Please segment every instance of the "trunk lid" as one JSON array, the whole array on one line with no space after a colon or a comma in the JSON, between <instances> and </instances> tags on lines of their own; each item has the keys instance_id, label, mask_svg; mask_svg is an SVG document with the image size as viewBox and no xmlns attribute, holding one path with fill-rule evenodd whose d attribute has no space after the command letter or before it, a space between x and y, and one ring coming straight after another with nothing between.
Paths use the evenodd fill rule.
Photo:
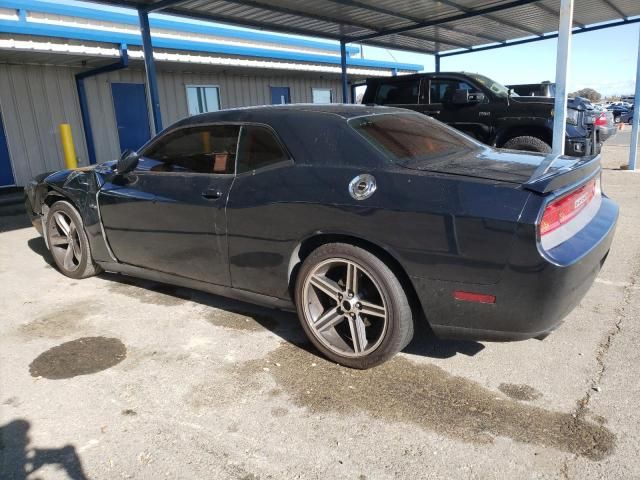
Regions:
<instances>
[{"instance_id":1,"label":"trunk lid","mask_svg":"<svg viewBox=\"0 0 640 480\"><path fill-rule=\"evenodd\" d=\"M459 175L511 183L520 184L530 190L540 193L545 193L587 176L600 166L600 157L571 157L567 156L553 157L545 154L485 148L484 149L468 151L464 153L459 152L422 162L414 162L403 164L404 168L448 174ZM540 170L542 165L545 170Z\"/></svg>"}]
</instances>

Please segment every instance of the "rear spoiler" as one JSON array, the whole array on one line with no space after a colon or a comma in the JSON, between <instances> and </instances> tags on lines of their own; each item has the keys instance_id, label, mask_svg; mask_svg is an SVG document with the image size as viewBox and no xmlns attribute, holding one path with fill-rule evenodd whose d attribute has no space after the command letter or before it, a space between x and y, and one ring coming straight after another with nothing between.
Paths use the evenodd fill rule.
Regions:
<instances>
[{"instance_id":1,"label":"rear spoiler","mask_svg":"<svg viewBox=\"0 0 640 480\"><path fill-rule=\"evenodd\" d=\"M561 156L550 156L545 159L536 170L528 181L523 184L524 188L538 193L545 194L579 182L590 177L601 168L601 154L583 157L571 166L558 170L550 171L552 164Z\"/></svg>"}]
</instances>

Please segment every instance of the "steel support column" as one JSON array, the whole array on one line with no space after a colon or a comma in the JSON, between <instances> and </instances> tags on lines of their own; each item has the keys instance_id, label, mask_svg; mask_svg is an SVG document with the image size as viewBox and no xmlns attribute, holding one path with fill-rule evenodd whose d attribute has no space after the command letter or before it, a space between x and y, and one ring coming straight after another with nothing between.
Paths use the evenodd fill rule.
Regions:
<instances>
[{"instance_id":1,"label":"steel support column","mask_svg":"<svg viewBox=\"0 0 640 480\"><path fill-rule=\"evenodd\" d=\"M630 145L629 166L628 165L629 170L635 170L636 168L640 120L640 116L638 113L638 109L640 97L640 27L639 30L638 46L637 61L635 92L633 111L633 122Z\"/></svg>"},{"instance_id":2,"label":"steel support column","mask_svg":"<svg viewBox=\"0 0 640 480\"><path fill-rule=\"evenodd\" d=\"M341 70L342 92L342 103L348 103L348 88L347 65L346 41L341 39L340 43L341 65Z\"/></svg>"},{"instance_id":3,"label":"steel support column","mask_svg":"<svg viewBox=\"0 0 640 480\"><path fill-rule=\"evenodd\" d=\"M95 164L97 161L92 128L90 118L89 106L84 81L87 78L97 75L126 68L129 62L127 44L120 44L120 59L118 62L90 70L81 72L75 75L76 86L78 95L81 114L88 155L90 164Z\"/></svg>"},{"instance_id":4,"label":"steel support column","mask_svg":"<svg viewBox=\"0 0 640 480\"><path fill-rule=\"evenodd\" d=\"M571 44L571 33L573 21L573 10L574 0L561 0L561 5L559 19L559 26L556 59L556 76L555 81L556 85L554 115L553 137L552 146L552 154L557 155L563 155L564 153L566 130L566 120L568 71L570 62Z\"/></svg>"},{"instance_id":5,"label":"steel support column","mask_svg":"<svg viewBox=\"0 0 640 480\"><path fill-rule=\"evenodd\" d=\"M436 54L435 57L435 71L436 73L440 73L440 62L441 58L440 55Z\"/></svg>"},{"instance_id":6,"label":"steel support column","mask_svg":"<svg viewBox=\"0 0 640 480\"><path fill-rule=\"evenodd\" d=\"M147 83L146 81L151 107L151 112L153 119L154 134L159 133L162 129L162 123L156 71L153 55L153 50L148 15L146 11L139 9L138 14L143 46L144 59Z\"/></svg>"}]
</instances>

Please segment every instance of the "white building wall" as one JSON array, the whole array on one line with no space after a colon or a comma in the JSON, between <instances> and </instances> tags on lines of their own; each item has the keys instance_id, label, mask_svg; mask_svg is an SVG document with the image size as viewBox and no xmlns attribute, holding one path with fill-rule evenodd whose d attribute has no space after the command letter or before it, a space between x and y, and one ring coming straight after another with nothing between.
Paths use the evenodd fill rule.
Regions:
<instances>
[{"instance_id":1,"label":"white building wall","mask_svg":"<svg viewBox=\"0 0 640 480\"><path fill-rule=\"evenodd\" d=\"M56 66L0 64L0 106L16 184L23 185L38 173L65 168L58 128L59 123L70 123L80 165L88 165L88 156L74 76L80 69ZM292 103L310 103L312 99L312 88L331 88L334 102L341 100L341 84L339 80L322 78L316 73L271 76L259 71L253 74L165 72L158 72L160 100L164 127L188 115L185 85L214 85L220 88L221 108L229 108L254 105L270 104L270 86L289 87ZM128 68L85 79L85 83L97 161L102 162L118 158L120 151L111 88L112 82L144 83L145 75L142 69Z\"/></svg>"}]
</instances>

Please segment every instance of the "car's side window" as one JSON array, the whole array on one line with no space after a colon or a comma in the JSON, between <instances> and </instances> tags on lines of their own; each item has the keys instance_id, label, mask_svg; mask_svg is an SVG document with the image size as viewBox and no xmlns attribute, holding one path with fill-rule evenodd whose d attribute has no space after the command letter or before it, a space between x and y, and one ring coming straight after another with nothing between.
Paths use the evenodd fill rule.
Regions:
<instances>
[{"instance_id":1,"label":"car's side window","mask_svg":"<svg viewBox=\"0 0 640 480\"><path fill-rule=\"evenodd\" d=\"M284 161L289 160L289 156L283 149L272 131L266 127L251 125L247 125L242 128L239 150L238 154L237 169L238 174L258 169L266 166Z\"/></svg>"},{"instance_id":2,"label":"car's side window","mask_svg":"<svg viewBox=\"0 0 640 480\"><path fill-rule=\"evenodd\" d=\"M379 105L392 104L418 104L419 88L420 83L419 79L413 79L380 84L376 93L375 103Z\"/></svg>"},{"instance_id":3,"label":"car's side window","mask_svg":"<svg viewBox=\"0 0 640 480\"><path fill-rule=\"evenodd\" d=\"M183 128L167 135L152 145L142 154L143 160L141 167L149 171L160 172L226 174L233 174L235 168L237 143L240 129L240 125L211 125Z\"/></svg>"},{"instance_id":4,"label":"car's side window","mask_svg":"<svg viewBox=\"0 0 640 480\"><path fill-rule=\"evenodd\" d=\"M453 99L453 97L457 90L467 90L471 93L479 93L478 89L466 82L453 79L434 79L430 81L430 103L434 104L437 103L450 103Z\"/></svg>"}]
</instances>

